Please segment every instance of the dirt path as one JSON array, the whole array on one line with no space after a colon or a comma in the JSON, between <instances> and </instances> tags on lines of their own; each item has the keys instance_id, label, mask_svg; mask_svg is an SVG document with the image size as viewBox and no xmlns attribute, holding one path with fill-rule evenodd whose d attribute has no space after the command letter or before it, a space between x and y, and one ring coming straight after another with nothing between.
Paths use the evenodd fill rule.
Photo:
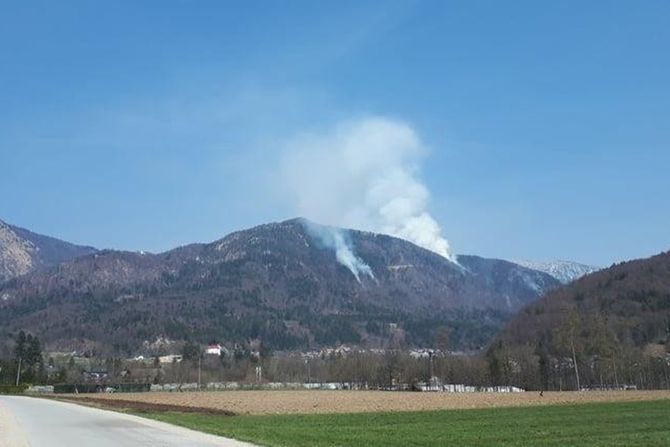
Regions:
<instances>
[{"instance_id":1,"label":"dirt path","mask_svg":"<svg viewBox=\"0 0 670 447\"><path fill-rule=\"evenodd\" d=\"M565 404L618 401L637 401L670 399L670 391L573 392L547 392L542 396L535 392L519 393L422 393L367 391L220 391L222 392L144 393L81 395L74 398L92 402L112 405L117 408L150 409L160 411L181 409L191 411L225 414L289 414L434 410Z\"/></svg>"}]
</instances>

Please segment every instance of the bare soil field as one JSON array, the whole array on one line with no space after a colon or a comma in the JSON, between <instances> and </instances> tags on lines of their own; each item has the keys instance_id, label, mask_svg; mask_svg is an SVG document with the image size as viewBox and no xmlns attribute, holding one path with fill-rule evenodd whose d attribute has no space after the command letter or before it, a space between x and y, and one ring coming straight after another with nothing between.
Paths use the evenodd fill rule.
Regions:
<instances>
[{"instance_id":1,"label":"bare soil field","mask_svg":"<svg viewBox=\"0 0 670 447\"><path fill-rule=\"evenodd\" d=\"M581 392L546 392L541 397L538 392L515 393L435 393L367 391L250 391L130 393L122 394L62 395L57 397L96 405L139 410L199 412L214 414L255 414L286 414L380 412L458 409L588 403L593 402L642 401L670 399L670 390L660 391Z\"/></svg>"}]
</instances>

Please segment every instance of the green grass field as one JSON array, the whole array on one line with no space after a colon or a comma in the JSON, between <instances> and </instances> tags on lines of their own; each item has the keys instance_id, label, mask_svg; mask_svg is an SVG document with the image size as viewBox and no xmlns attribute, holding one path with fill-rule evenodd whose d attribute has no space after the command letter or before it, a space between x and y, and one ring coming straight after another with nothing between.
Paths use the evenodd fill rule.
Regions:
<instances>
[{"instance_id":1,"label":"green grass field","mask_svg":"<svg viewBox=\"0 0 670 447\"><path fill-rule=\"evenodd\" d=\"M526 446L670 446L670 400L642 402L571 405L398 413L337 414L329 415L219 416L179 413L143 413L148 417L202 431L268 446L302 447L307 446Z\"/></svg>"}]
</instances>

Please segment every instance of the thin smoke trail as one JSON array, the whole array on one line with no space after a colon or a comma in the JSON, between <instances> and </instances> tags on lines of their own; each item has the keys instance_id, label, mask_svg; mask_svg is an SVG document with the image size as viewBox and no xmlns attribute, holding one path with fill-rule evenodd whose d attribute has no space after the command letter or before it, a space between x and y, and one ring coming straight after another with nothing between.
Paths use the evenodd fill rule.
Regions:
<instances>
[{"instance_id":1,"label":"thin smoke trail","mask_svg":"<svg viewBox=\"0 0 670 447\"><path fill-rule=\"evenodd\" d=\"M303 220L302 222L310 235L315 238L325 247L334 250L337 261L348 269L355 277L358 282L361 282L361 276L364 275L374 279L375 277L371 268L362 259L355 255L352 244L345 231L339 228L319 225Z\"/></svg>"}]
</instances>

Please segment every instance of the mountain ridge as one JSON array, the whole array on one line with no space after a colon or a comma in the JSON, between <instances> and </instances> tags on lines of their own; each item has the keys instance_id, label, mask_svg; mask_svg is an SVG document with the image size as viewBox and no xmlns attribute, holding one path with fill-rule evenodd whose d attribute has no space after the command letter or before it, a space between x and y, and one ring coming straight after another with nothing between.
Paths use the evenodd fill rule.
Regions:
<instances>
[{"instance_id":1,"label":"mountain ridge","mask_svg":"<svg viewBox=\"0 0 670 447\"><path fill-rule=\"evenodd\" d=\"M50 267L69 260L96 252L96 248L69 243L52 237L39 234L17 226L12 225L0 220L0 283L15 277L23 275L44 268Z\"/></svg>"},{"instance_id":2,"label":"mountain ridge","mask_svg":"<svg viewBox=\"0 0 670 447\"><path fill-rule=\"evenodd\" d=\"M334 251L320 244L305 228L304 220L293 219L237 231L210 243L187 245L157 254L104 250L11 280L0 287L0 322L10 329L25 327L44 335L47 342L62 346L73 340L84 340L101 346L110 341L119 349L134 350L142 342L161 336L183 339L201 336L236 342L259 338L278 349L346 342L378 345L395 341L412 344L429 343L433 331L440 325L452 326L454 346L469 349L481 346L514 311L539 297L543 292L559 285L551 276L501 260L490 260L474 256L458 256L459 266L441 256L396 237L344 229L357 256L367 262L375 277L361 277L359 282L345 266L337 262ZM388 324L399 323L400 329L392 334Z\"/></svg>"}]
</instances>

